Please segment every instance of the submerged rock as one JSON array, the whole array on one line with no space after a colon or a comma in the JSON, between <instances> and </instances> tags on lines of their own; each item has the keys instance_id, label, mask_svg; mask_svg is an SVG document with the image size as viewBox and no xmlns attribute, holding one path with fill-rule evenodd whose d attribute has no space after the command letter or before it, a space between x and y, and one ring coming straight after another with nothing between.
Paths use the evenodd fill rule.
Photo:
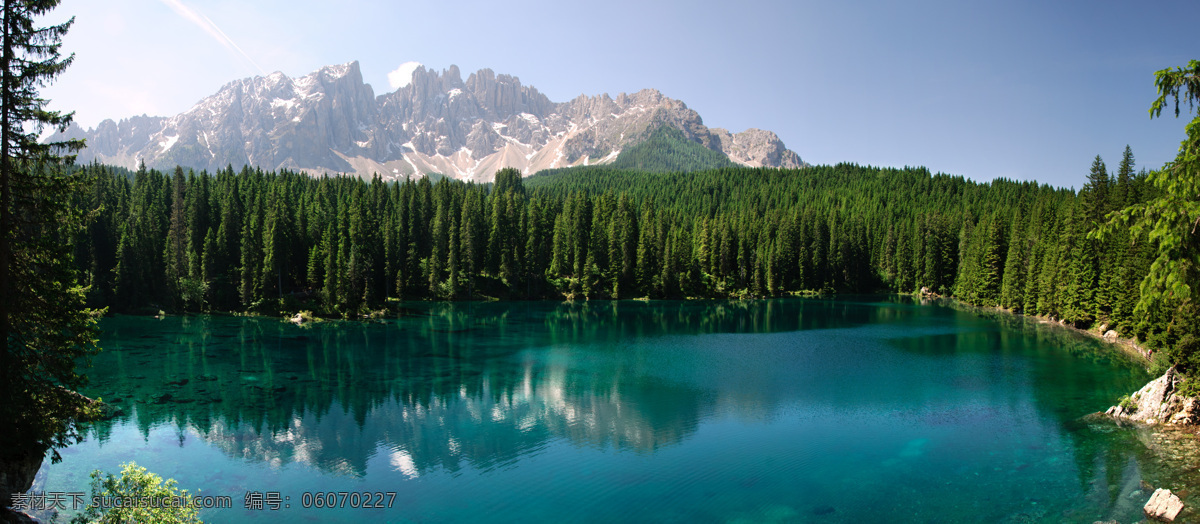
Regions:
<instances>
[{"instance_id":1,"label":"submerged rock","mask_svg":"<svg viewBox=\"0 0 1200 524\"><path fill-rule=\"evenodd\" d=\"M1177 517L1182 510L1184 506L1181 500L1169 490L1160 488L1155 491L1143 509L1146 516L1153 519L1171 522Z\"/></svg>"},{"instance_id":2,"label":"submerged rock","mask_svg":"<svg viewBox=\"0 0 1200 524\"><path fill-rule=\"evenodd\" d=\"M1177 394L1178 388L1183 379L1172 367L1161 377L1152 381L1119 405L1111 407L1104 413L1115 418L1129 420L1147 424L1192 425L1200 424L1200 403L1195 399Z\"/></svg>"},{"instance_id":3,"label":"submerged rock","mask_svg":"<svg viewBox=\"0 0 1200 524\"><path fill-rule=\"evenodd\" d=\"M833 513L837 510L832 506L827 505L818 506L812 509L812 514L819 516L828 515Z\"/></svg>"},{"instance_id":4,"label":"submerged rock","mask_svg":"<svg viewBox=\"0 0 1200 524\"><path fill-rule=\"evenodd\" d=\"M98 411L94 417L98 420L109 420L126 415L125 411L108 403L102 403L98 402ZM121 402L120 398L113 401L114 402Z\"/></svg>"}]
</instances>

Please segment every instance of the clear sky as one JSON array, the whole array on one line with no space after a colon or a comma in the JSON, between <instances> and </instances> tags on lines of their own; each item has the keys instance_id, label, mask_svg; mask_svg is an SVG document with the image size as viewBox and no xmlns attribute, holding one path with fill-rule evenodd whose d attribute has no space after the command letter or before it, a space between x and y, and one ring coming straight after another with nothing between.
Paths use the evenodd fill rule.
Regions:
<instances>
[{"instance_id":1,"label":"clear sky","mask_svg":"<svg viewBox=\"0 0 1200 524\"><path fill-rule=\"evenodd\" d=\"M753 127L775 131L788 147L812 164L847 162L886 166L918 165L983 181L1003 177L1080 188L1097 153L1114 171L1126 144L1131 145L1139 167L1157 168L1175 156L1186 121L1171 116L1150 120L1147 110L1154 97L1153 71L1200 59L1200 2L1159 0L849 1L637 1L573 2L550 1L218 0L64 0L45 23L76 15L75 25L64 41L66 51L75 53L75 62L44 94L56 109L74 110L81 126L142 114L170 116L184 111L231 80L279 71L295 78L325 65L358 60L365 78L377 95L392 90L387 75L410 61L440 70L456 63L465 76L482 67L517 76L559 103L583 94L632 92L651 86L699 111L706 125L738 132Z\"/></svg>"}]
</instances>

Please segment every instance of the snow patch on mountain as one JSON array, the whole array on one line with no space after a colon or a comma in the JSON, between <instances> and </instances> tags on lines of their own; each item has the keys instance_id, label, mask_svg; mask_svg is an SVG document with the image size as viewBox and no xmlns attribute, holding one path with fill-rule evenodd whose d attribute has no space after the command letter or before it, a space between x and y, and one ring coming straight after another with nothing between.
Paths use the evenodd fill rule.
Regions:
<instances>
[{"instance_id":1,"label":"snow patch on mountain","mask_svg":"<svg viewBox=\"0 0 1200 524\"><path fill-rule=\"evenodd\" d=\"M84 162L95 160L133 168L143 158L148 166L166 169L179 165L212 171L228 166L256 165L265 169L291 168L310 173L355 173L366 178L378 173L387 178L438 173L466 180L489 181L498 168L513 167L528 175L552 167L605 164L614 161L621 151L646 139L656 129L665 125L681 130L685 137L747 166L798 167L804 163L770 131L753 129L738 133L705 126L697 112L653 89L618 95L580 96L568 102L554 103L531 86L522 85L517 77L480 69L464 81L457 66L438 72L409 61L388 75L394 91L376 96L363 79L357 62L329 66L295 79L280 72L230 82L183 113L172 117L135 117L116 122L107 119L94 129L69 128L65 138L86 138L89 146L78 157Z\"/></svg>"}]
</instances>

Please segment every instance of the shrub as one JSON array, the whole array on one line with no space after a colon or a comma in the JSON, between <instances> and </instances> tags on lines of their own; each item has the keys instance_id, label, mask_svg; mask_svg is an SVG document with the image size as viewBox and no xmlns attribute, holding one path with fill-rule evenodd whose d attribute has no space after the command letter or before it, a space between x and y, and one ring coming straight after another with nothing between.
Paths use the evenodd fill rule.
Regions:
<instances>
[{"instance_id":1,"label":"shrub","mask_svg":"<svg viewBox=\"0 0 1200 524\"><path fill-rule=\"evenodd\" d=\"M191 506L192 499L187 491L177 489L175 480L171 479L165 481L159 476L131 462L123 464L120 477L115 477L111 474L104 475L99 469L92 472L91 497L83 514L73 519L71 524L113 524L134 522L148 524L201 524L197 508ZM118 506L117 501L136 501L140 499L161 501L165 499L172 502L162 504L136 503L123 503Z\"/></svg>"},{"instance_id":2,"label":"shrub","mask_svg":"<svg viewBox=\"0 0 1200 524\"><path fill-rule=\"evenodd\" d=\"M1133 412L1137 411L1138 407L1137 403L1129 395L1125 395L1120 398L1119 402L1119 406L1124 409L1128 412Z\"/></svg>"}]
</instances>

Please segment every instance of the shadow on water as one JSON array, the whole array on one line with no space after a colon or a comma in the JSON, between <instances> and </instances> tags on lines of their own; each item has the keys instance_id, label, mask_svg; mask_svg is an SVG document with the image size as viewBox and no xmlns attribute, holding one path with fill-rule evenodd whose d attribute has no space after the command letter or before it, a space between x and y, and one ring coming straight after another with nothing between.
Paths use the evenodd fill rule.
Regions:
<instances>
[{"instance_id":1,"label":"shadow on water","mask_svg":"<svg viewBox=\"0 0 1200 524\"><path fill-rule=\"evenodd\" d=\"M949 359L972 355L988 363L987 384L947 372L946 381L964 387L981 389L1003 384L1000 390L1029 392L1040 413L1050 414L1070 444L1080 490L1091 508L1103 508L1096 514L1107 518L1138 514L1156 487L1169 486L1190 506L1183 519L1195 518L1194 508L1200 501L1194 493L1197 480L1184 472L1198 465L1200 453L1178 453L1179 441L1195 449L1195 438L1169 439L1165 445L1158 430L1118 423L1097 413L1109 408L1120 397L1138 389L1150 379L1141 360L1095 338L1061 326L1043 323L1036 319L1002 312L966 308L955 311L963 328L952 333L894 338L889 343L904 351L935 358ZM1072 373L1065 370L1077 368L1082 361L1104 369L1106 373ZM1013 373L1004 367L1016 364L1027 368L1027 373ZM1021 355L1019 360L1004 358L1010 355ZM1013 379L1023 378L1025 383L1013 383Z\"/></svg>"},{"instance_id":2,"label":"shadow on water","mask_svg":"<svg viewBox=\"0 0 1200 524\"><path fill-rule=\"evenodd\" d=\"M304 462L332 474L361 477L380 448L404 451L396 468L416 472L502 469L558 440L588 448L652 454L690 439L702 421L728 415L768 420L798 406L815 406L827 413L883 413L937 433L944 427L1003 430L1007 420L1030 416L1039 422L1025 432L1052 431L1066 436L1065 459L1074 463L1085 514L993 514L990 521L1031 521L1128 515L1149 497L1140 481L1162 479L1166 474L1135 431L1079 418L1140 387L1149 377L1135 363L1098 342L1067 332L889 296L831 300L793 299L759 301L442 303L410 303L396 317L380 322L326 322L300 327L274 319L228 317L108 318L102 322L104 352L95 358L89 393L124 411L116 419L94 425L91 437L105 442L115 425L136 425L145 439L155 427L177 426L182 447L185 427L228 456L268 464ZM1029 453L1047 455L1041 442L1029 441ZM831 506L818 504L812 515L834 514ZM1017 463L1010 469L1020 479L1029 463ZM911 455L920 455L926 439L915 439ZM907 456L902 450L898 458L883 458L884 469Z\"/></svg>"}]
</instances>

